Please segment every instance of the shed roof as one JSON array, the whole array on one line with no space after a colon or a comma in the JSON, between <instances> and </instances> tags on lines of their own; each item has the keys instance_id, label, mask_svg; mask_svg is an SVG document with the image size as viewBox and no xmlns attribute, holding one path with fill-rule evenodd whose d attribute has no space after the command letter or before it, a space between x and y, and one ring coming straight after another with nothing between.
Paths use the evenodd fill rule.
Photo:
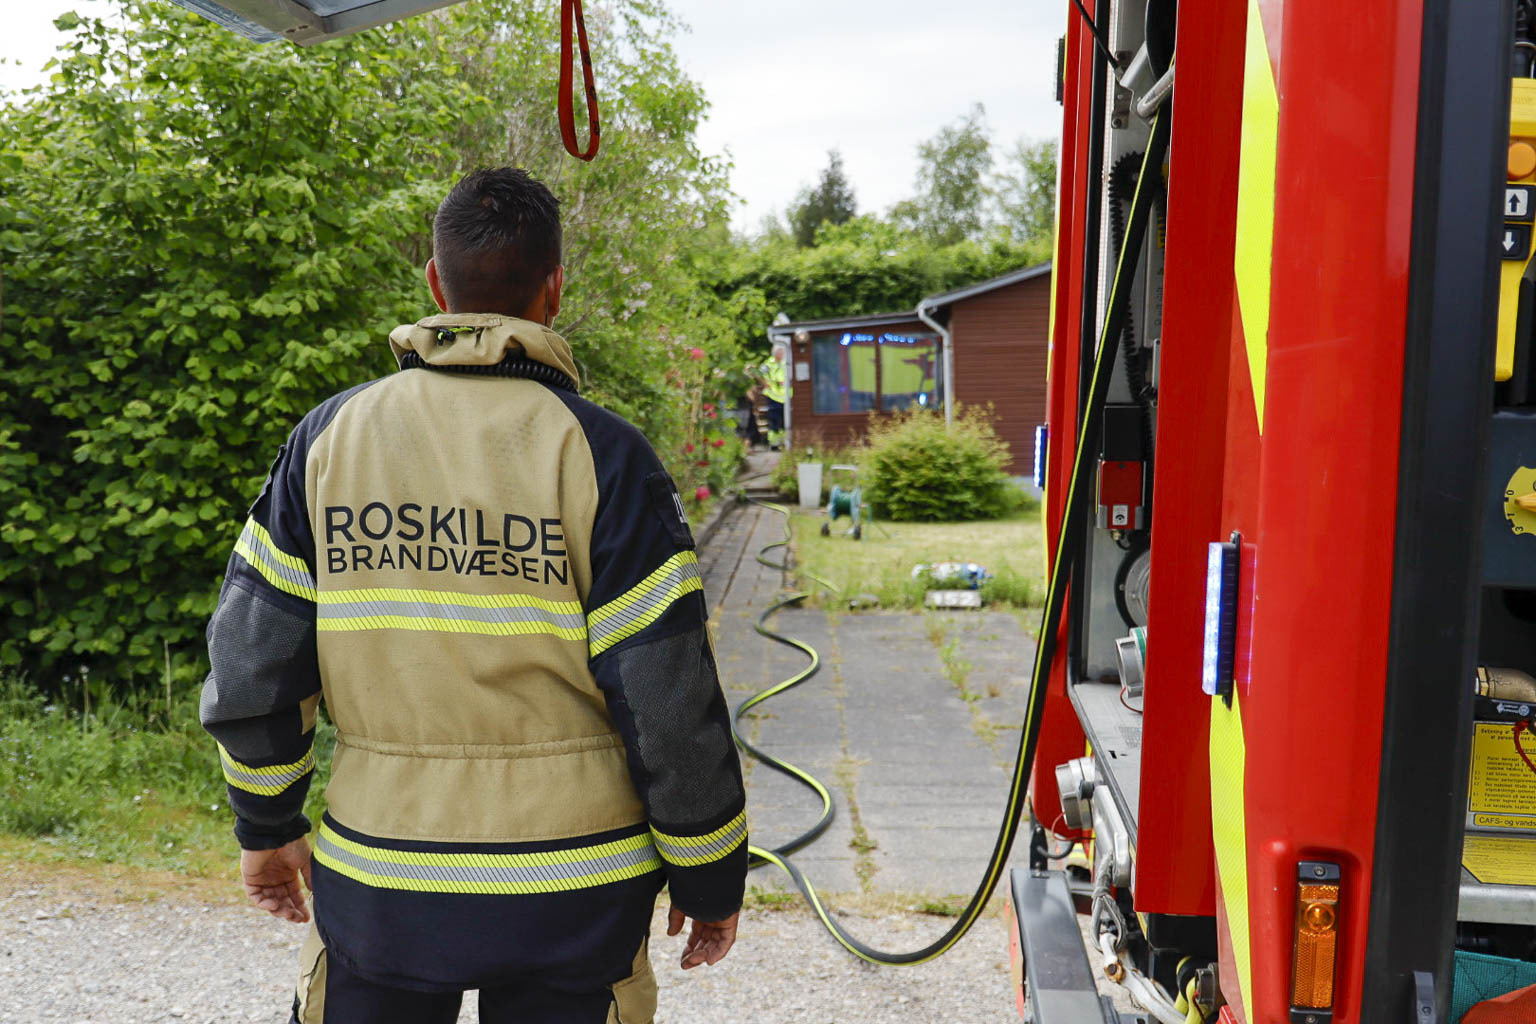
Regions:
<instances>
[{"instance_id":1,"label":"shed roof","mask_svg":"<svg viewBox=\"0 0 1536 1024\"><path fill-rule=\"evenodd\" d=\"M906 323L917 322L918 318L913 310L900 312L869 314L782 323L770 326L768 334L772 337L791 335L801 330L814 331L834 330L861 327L884 326Z\"/></svg>"},{"instance_id":2,"label":"shed roof","mask_svg":"<svg viewBox=\"0 0 1536 1024\"><path fill-rule=\"evenodd\" d=\"M1049 274L1052 268L1051 260L1040 264L1015 270L993 278L947 292L921 299L917 308L931 312L983 294ZM769 326L769 337L788 337L801 330L819 331L891 325L919 320L915 311L899 311L790 322Z\"/></svg>"},{"instance_id":3,"label":"shed roof","mask_svg":"<svg viewBox=\"0 0 1536 1024\"><path fill-rule=\"evenodd\" d=\"M1036 265L1018 269L978 283L937 295L924 298L918 303L919 309L930 310L942 307L1050 273L1052 266L1051 260Z\"/></svg>"}]
</instances>

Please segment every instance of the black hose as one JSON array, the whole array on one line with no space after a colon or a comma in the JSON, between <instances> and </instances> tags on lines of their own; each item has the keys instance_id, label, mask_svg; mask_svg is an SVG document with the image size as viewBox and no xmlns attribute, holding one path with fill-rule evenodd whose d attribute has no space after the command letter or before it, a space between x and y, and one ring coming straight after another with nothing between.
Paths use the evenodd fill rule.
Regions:
<instances>
[{"instance_id":1,"label":"black hose","mask_svg":"<svg viewBox=\"0 0 1536 1024\"><path fill-rule=\"evenodd\" d=\"M825 832L834 819L835 807L829 790L816 778L797 766L768 754L744 738L741 721L746 712L765 700L783 693L810 679L820 670L819 654L808 644L768 629L766 621L782 608L805 600L810 594L798 591L779 599L762 612L755 625L756 632L767 638L800 651L810 657L809 665L799 672L743 701L733 712L734 742L752 757L815 792L823 803L821 815L812 827L784 844L773 848L769 853L781 857L808 845ZM790 539L788 509L751 498L754 504L785 514L785 537L766 546L755 556L759 564L783 571L790 571L786 564L771 562L765 557L769 550L788 546ZM760 866L771 861L754 851L749 858L749 867Z\"/></svg>"},{"instance_id":2,"label":"black hose","mask_svg":"<svg viewBox=\"0 0 1536 1024\"><path fill-rule=\"evenodd\" d=\"M846 949L868 962L895 966L924 963L951 949L979 918L1003 874L1023 814L1028 783L1037 747L1047 685L1056 656L1058 629L1066 605L1072 554L1083 546L1089 524L1088 507L1093 497L1091 478L1117 347L1115 340L1128 313L1131 284L1161 180L1161 169L1170 134L1169 118L1165 112L1155 117L1125 233L1127 242L1121 249L1095 356L1082 417L1046 601L1026 709L1002 823L982 880L955 923L933 942L915 951L894 953L876 949L853 937L822 903L813 885L791 861L774 851L751 848L753 854L784 869L828 931ZM749 699L749 705L788 687L783 683Z\"/></svg>"}]
</instances>

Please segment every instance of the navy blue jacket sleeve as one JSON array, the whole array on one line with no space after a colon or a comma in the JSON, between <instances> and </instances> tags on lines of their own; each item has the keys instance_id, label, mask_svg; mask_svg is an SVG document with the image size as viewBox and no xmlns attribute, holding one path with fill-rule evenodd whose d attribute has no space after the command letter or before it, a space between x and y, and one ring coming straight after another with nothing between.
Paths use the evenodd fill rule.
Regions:
<instances>
[{"instance_id":1,"label":"navy blue jacket sleeve","mask_svg":"<svg viewBox=\"0 0 1536 1024\"><path fill-rule=\"evenodd\" d=\"M721 920L740 909L747 870L747 835L742 775L707 626L707 612L693 538L674 485L645 439L628 422L571 396L569 403L586 432L597 476L599 499L591 540L592 587L586 601L591 667L626 746L631 774L648 815L651 831L664 865L673 905L698 920Z\"/></svg>"}]
</instances>

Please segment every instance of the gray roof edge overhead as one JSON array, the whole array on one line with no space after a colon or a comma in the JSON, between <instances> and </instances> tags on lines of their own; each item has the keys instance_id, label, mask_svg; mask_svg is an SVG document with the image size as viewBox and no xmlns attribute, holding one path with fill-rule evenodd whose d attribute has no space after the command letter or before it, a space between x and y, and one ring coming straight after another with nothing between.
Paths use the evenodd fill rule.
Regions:
<instances>
[{"instance_id":1,"label":"gray roof edge overhead","mask_svg":"<svg viewBox=\"0 0 1536 1024\"><path fill-rule=\"evenodd\" d=\"M1050 273L1052 266L1051 260L1039 264L1023 268L962 288L924 298L918 302L918 309L932 310L974 297L994 290L1023 282Z\"/></svg>"},{"instance_id":2,"label":"gray roof edge overhead","mask_svg":"<svg viewBox=\"0 0 1536 1024\"><path fill-rule=\"evenodd\" d=\"M268 42L283 39L302 45L309 45L452 4L461 0L173 0L179 4L257 42Z\"/></svg>"},{"instance_id":3,"label":"gray roof edge overhead","mask_svg":"<svg viewBox=\"0 0 1536 1024\"><path fill-rule=\"evenodd\" d=\"M768 332L770 336L789 336L800 330L815 331L864 326L883 326L901 323L910 323L919 322L912 310L899 312L848 316L815 320L802 321L771 325Z\"/></svg>"}]
</instances>

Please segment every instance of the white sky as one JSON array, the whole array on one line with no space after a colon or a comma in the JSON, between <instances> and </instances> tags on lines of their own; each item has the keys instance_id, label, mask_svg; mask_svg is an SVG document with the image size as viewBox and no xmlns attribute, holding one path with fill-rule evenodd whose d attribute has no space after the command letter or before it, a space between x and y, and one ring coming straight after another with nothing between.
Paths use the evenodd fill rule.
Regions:
<instances>
[{"instance_id":1,"label":"white sky","mask_svg":"<svg viewBox=\"0 0 1536 1024\"><path fill-rule=\"evenodd\" d=\"M981 101L998 148L1020 136L1055 137L1060 130L1060 109L1052 98L1056 38L1063 29L1066 5L1046 0L809 0L669 0L693 30L676 41L681 61L691 76L702 82L713 107L700 139L706 151L731 155L733 188L745 200L734 216L737 227L752 228L769 212L782 212L801 186L811 183L825 164L827 149L839 147L861 210L879 212L911 193L916 145ZM1 0L0 87L15 88L37 82L56 41L52 20L64 11L106 10L110 0Z\"/></svg>"}]
</instances>

